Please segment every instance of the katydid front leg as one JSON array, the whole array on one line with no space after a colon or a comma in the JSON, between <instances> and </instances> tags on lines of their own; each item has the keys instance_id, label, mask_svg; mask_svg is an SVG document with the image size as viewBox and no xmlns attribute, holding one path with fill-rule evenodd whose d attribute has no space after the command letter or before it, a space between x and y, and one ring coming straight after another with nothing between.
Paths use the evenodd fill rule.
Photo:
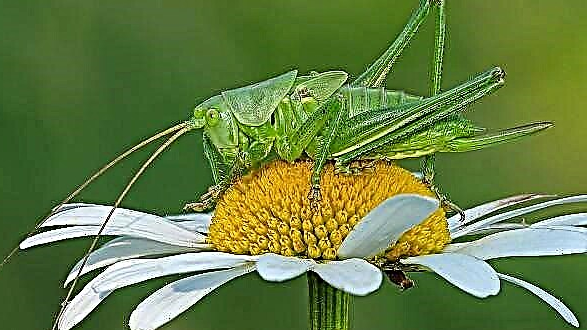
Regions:
<instances>
[{"instance_id":1,"label":"katydid front leg","mask_svg":"<svg viewBox=\"0 0 587 330\"><path fill-rule=\"evenodd\" d=\"M232 174L231 166L229 166L224 158L213 145L208 135L204 133L203 138L203 148L205 157L206 157L211 168L214 185L208 188L206 193L199 197L198 201L185 204L183 208L184 211L189 210L197 212L203 212L213 208L223 191L226 190L231 180Z\"/></svg>"},{"instance_id":2,"label":"katydid front leg","mask_svg":"<svg viewBox=\"0 0 587 330\"><path fill-rule=\"evenodd\" d=\"M254 141L247 149L236 152L235 156L225 160L216 149L205 144L204 152L212 168L215 185L208 188L207 192L200 197L198 202L189 203L184 206L184 210L192 210L196 212L202 212L212 209L225 191L229 188L233 180L240 177L251 168L257 168L266 161L272 146L272 141Z\"/></svg>"}]
</instances>

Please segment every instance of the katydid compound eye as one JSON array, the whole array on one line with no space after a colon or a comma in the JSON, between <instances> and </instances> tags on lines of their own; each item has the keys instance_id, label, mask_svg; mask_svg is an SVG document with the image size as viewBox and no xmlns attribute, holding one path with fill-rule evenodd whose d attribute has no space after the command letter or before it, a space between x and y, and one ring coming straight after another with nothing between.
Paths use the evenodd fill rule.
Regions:
<instances>
[{"instance_id":1,"label":"katydid compound eye","mask_svg":"<svg viewBox=\"0 0 587 330\"><path fill-rule=\"evenodd\" d=\"M209 126L214 126L218 123L220 118L219 112L217 109L211 108L213 109L209 109L206 114L207 118L207 122Z\"/></svg>"}]
</instances>

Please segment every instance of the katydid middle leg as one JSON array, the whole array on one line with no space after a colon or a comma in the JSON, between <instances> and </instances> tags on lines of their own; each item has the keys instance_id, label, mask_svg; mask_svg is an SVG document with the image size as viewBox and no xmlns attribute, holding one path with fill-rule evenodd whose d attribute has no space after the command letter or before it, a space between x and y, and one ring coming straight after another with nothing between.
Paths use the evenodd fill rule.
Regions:
<instances>
[{"instance_id":1,"label":"katydid middle leg","mask_svg":"<svg viewBox=\"0 0 587 330\"><path fill-rule=\"evenodd\" d=\"M313 171L311 177L311 188L308 198L313 201L313 204L321 199L320 192L320 185L321 173L326 162L331 155L330 149L336 133L341 124L342 118L346 118L348 114L345 110L345 103L341 95L335 95L322 104L300 125L286 134L284 138L280 139L277 144L278 152L284 159L292 161L299 158L312 141L317 141L318 147L314 156L314 162ZM282 108L280 116L287 118L289 116L288 112L295 111L291 108ZM287 127L283 123L283 127L277 127L278 131L287 132ZM285 123L287 121L279 121Z\"/></svg>"},{"instance_id":2,"label":"katydid middle leg","mask_svg":"<svg viewBox=\"0 0 587 330\"><path fill-rule=\"evenodd\" d=\"M308 196L311 201L316 202L321 200L320 187L321 173L328 157L331 155L331 146L335 135L340 127L342 118L347 116L347 112L345 110L345 102L339 94L332 97L333 101L331 106L327 110L328 125L327 128L322 130L318 146L317 152L315 156L313 170L311 177L311 190Z\"/></svg>"}]
</instances>

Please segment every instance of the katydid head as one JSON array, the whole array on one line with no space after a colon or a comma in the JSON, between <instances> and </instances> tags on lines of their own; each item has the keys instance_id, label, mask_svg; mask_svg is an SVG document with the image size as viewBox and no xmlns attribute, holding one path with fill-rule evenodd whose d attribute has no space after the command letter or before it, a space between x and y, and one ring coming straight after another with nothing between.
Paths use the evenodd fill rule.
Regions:
<instances>
[{"instance_id":1,"label":"katydid head","mask_svg":"<svg viewBox=\"0 0 587 330\"><path fill-rule=\"evenodd\" d=\"M212 142L218 149L232 148L238 145L238 127L235 119L226 103L220 95L209 98L194 108L193 115L190 121L194 128L203 128L210 138Z\"/></svg>"}]
</instances>

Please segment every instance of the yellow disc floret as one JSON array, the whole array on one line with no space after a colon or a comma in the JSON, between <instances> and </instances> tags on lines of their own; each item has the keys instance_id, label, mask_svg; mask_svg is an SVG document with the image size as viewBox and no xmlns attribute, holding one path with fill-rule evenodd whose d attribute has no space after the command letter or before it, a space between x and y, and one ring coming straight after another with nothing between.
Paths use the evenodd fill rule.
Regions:
<instances>
[{"instance_id":1,"label":"yellow disc floret","mask_svg":"<svg viewBox=\"0 0 587 330\"><path fill-rule=\"evenodd\" d=\"M328 163L324 169L321 182L321 198L319 207L312 207L308 198L312 162L303 161L292 163L277 161L243 177L226 191L217 205L209 231L209 240L219 251L254 255L270 252L288 256L297 256L318 259L336 259L339 246L356 224L371 210L387 198L404 193L411 193L434 197L434 193L408 171L388 162L378 161L370 168L357 175L334 174L334 165ZM450 240L444 209L438 209L428 219L406 232L394 245L390 246L385 255L390 260L396 260L401 257L428 254L439 252Z\"/></svg>"}]
</instances>

